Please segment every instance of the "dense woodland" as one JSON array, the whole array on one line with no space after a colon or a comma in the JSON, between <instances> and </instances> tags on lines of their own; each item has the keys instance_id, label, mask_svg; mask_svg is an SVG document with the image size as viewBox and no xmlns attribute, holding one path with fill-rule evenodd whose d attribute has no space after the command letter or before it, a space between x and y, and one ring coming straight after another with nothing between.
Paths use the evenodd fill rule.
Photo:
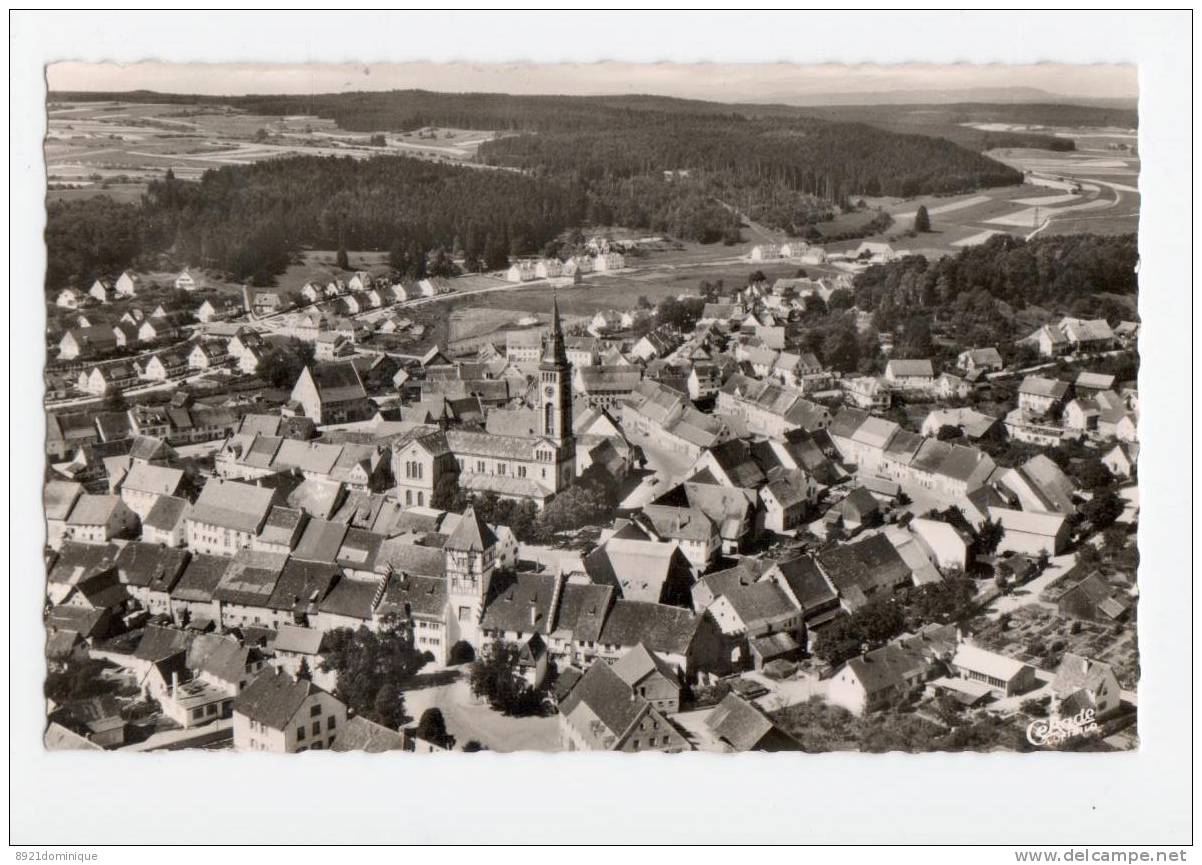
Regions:
<instances>
[{"instance_id":1,"label":"dense woodland","mask_svg":"<svg viewBox=\"0 0 1202 865\"><path fill-rule=\"evenodd\" d=\"M962 250L959 254L931 261L921 256L908 256L883 265L872 266L855 278L856 305L863 310L876 310L889 303L900 309L933 308L953 303L961 294L982 291L1019 309L1029 304L1066 303L1083 295L1102 293L1123 295L1136 293L1138 249L1135 234L1110 236L1092 235L1069 235L1042 237L1027 241L1007 235L995 235L985 243Z\"/></svg>"},{"instance_id":2,"label":"dense woodland","mask_svg":"<svg viewBox=\"0 0 1202 865\"><path fill-rule=\"evenodd\" d=\"M661 186L662 195L677 204L682 197L699 193L725 203L769 225L798 235L833 203L845 204L852 195L911 197L923 193L951 193L1022 182L1020 172L944 140L915 135L896 135L862 124L835 124L797 119L749 119L725 116L663 115L654 122L600 129L506 136L480 145L479 158L485 162L585 183L592 198L619 213L635 210L647 200L645 192ZM666 208L651 207L641 227L660 229ZM683 171L689 176L665 180L664 171Z\"/></svg>"},{"instance_id":3,"label":"dense woodland","mask_svg":"<svg viewBox=\"0 0 1202 865\"><path fill-rule=\"evenodd\" d=\"M1135 318L1134 311L1113 299L1136 294L1138 252L1136 235L1066 235L1037 238L1030 241L999 234L983 244L934 261L916 255L867 269L855 279L855 302L859 309L872 312L875 329L896 333L895 357L930 357L934 352L931 323L938 322L963 345L1010 345L1010 340L1027 334L1014 332L1014 313L1032 305L1061 310L1085 317Z\"/></svg>"},{"instance_id":4,"label":"dense woodland","mask_svg":"<svg viewBox=\"0 0 1202 865\"><path fill-rule=\"evenodd\" d=\"M458 248L502 263L509 254L533 253L567 227L581 223L586 215L584 191L569 183L545 181L514 172L445 165L399 156L360 161L348 158L299 157L208 171L197 184L171 178L151 183L140 207L118 205L103 197L50 205L48 211L49 289L85 282L94 274L115 272L142 257L170 251L177 260L227 271L236 279L265 284L287 266L290 256L302 246L333 249L411 249Z\"/></svg>"}]
</instances>

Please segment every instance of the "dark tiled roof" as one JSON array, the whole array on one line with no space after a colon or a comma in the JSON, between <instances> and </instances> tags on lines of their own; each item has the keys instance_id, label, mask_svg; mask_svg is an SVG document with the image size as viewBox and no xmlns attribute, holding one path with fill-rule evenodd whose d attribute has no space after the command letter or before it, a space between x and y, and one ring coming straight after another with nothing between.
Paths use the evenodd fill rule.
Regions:
<instances>
[{"instance_id":1,"label":"dark tiled roof","mask_svg":"<svg viewBox=\"0 0 1202 865\"><path fill-rule=\"evenodd\" d=\"M60 549L48 574L48 582L54 583L74 584L85 580L116 567L118 549L114 544L99 545L65 541Z\"/></svg>"},{"instance_id":2,"label":"dark tiled roof","mask_svg":"<svg viewBox=\"0 0 1202 865\"><path fill-rule=\"evenodd\" d=\"M620 738L646 710L648 704L640 697L604 662L596 662L590 666L581 679L560 704L560 713L569 717L581 703L585 704L613 737Z\"/></svg>"},{"instance_id":3,"label":"dark tiled roof","mask_svg":"<svg viewBox=\"0 0 1202 865\"><path fill-rule=\"evenodd\" d=\"M493 586L490 599L481 616L481 628L492 630L549 633L551 603L555 590L555 577L547 574L520 573L507 583Z\"/></svg>"},{"instance_id":4,"label":"dark tiled roof","mask_svg":"<svg viewBox=\"0 0 1202 865\"><path fill-rule=\"evenodd\" d=\"M132 542L125 545L117 556L118 573L122 582L133 586L150 587L158 591L169 591L175 585L185 568L189 559L189 554L185 550L162 547L156 544L140 542Z\"/></svg>"},{"instance_id":5,"label":"dark tiled roof","mask_svg":"<svg viewBox=\"0 0 1202 865\"><path fill-rule=\"evenodd\" d=\"M362 716L356 716L349 719L338 735L330 750L337 752L363 751L369 753L378 753L403 749L403 738L399 733L367 719Z\"/></svg>"},{"instance_id":6,"label":"dark tiled roof","mask_svg":"<svg viewBox=\"0 0 1202 865\"><path fill-rule=\"evenodd\" d=\"M362 579L343 577L338 580L318 605L321 612L353 618L365 621L371 619L373 612L373 603L379 590L379 579Z\"/></svg>"},{"instance_id":7,"label":"dark tiled roof","mask_svg":"<svg viewBox=\"0 0 1202 865\"><path fill-rule=\"evenodd\" d=\"M243 645L234 637L211 634L201 634L194 637L188 649L187 660L187 667L195 671L207 673L223 681L239 685L247 675L247 670L250 660L259 656L257 650Z\"/></svg>"},{"instance_id":8,"label":"dark tiled roof","mask_svg":"<svg viewBox=\"0 0 1202 865\"><path fill-rule=\"evenodd\" d=\"M823 606L837 599L836 594L812 557L804 556L777 563L777 564L787 584L803 607L807 610Z\"/></svg>"},{"instance_id":9,"label":"dark tiled roof","mask_svg":"<svg viewBox=\"0 0 1202 865\"><path fill-rule=\"evenodd\" d=\"M461 519L454 531L447 540L445 547L452 550L473 552L480 551L490 548L496 544L497 538L491 529L470 506L463 514Z\"/></svg>"},{"instance_id":10,"label":"dark tiled roof","mask_svg":"<svg viewBox=\"0 0 1202 865\"><path fill-rule=\"evenodd\" d=\"M586 642L594 642L598 640L606 617L613 602L615 591L611 585L568 583L563 586L556 625L556 631L561 629L570 631L574 640Z\"/></svg>"},{"instance_id":11,"label":"dark tiled roof","mask_svg":"<svg viewBox=\"0 0 1202 865\"><path fill-rule=\"evenodd\" d=\"M346 533L339 548L336 560L339 565L350 570L365 571L375 571L380 548L386 539L382 536L359 528L351 528Z\"/></svg>"},{"instance_id":12,"label":"dark tiled roof","mask_svg":"<svg viewBox=\"0 0 1202 865\"><path fill-rule=\"evenodd\" d=\"M172 531L178 526L189 510L190 504L186 499L175 496L159 496L143 522L143 526L163 531Z\"/></svg>"},{"instance_id":13,"label":"dark tiled roof","mask_svg":"<svg viewBox=\"0 0 1202 865\"><path fill-rule=\"evenodd\" d=\"M316 613L321 601L329 592L339 574L339 569L333 564L321 562L306 562L291 558L285 564L266 606L272 609L304 613Z\"/></svg>"},{"instance_id":14,"label":"dark tiled roof","mask_svg":"<svg viewBox=\"0 0 1202 865\"><path fill-rule=\"evenodd\" d=\"M730 587L725 594L725 598L740 618L751 630L762 623L769 622L784 616L799 612L792 602L775 582L766 581L748 585L735 585Z\"/></svg>"},{"instance_id":15,"label":"dark tiled roof","mask_svg":"<svg viewBox=\"0 0 1202 865\"><path fill-rule=\"evenodd\" d=\"M705 723L716 736L739 752L752 750L756 745L772 728L772 723L765 715L734 693L729 693L707 717Z\"/></svg>"},{"instance_id":16,"label":"dark tiled roof","mask_svg":"<svg viewBox=\"0 0 1202 865\"><path fill-rule=\"evenodd\" d=\"M338 402L366 398L366 393L357 370L352 363L330 363L326 364L318 364L310 368L321 400L325 402Z\"/></svg>"},{"instance_id":17,"label":"dark tiled roof","mask_svg":"<svg viewBox=\"0 0 1202 865\"><path fill-rule=\"evenodd\" d=\"M310 561L332 563L337 559L339 551L348 530L346 524L312 518L307 525L299 543L293 553L294 558Z\"/></svg>"},{"instance_id":18,"label":"dark tiled roof","mask_svg":"<svg viewBox=\"0 0 1202 865\"><path fill-rule=\"evenodd\" d=\"M221 602L254 606L264 606L273 593L287 558L285 554L241 549L235 555L214 592L214 597Z\"/></svg>"},{"instance_id":19,"label":"dark tiled roof","mask_svg":"<svg viewBox=\"0 0 1202 865\"><path fill-rule=\"evenodd\" d=\"M158 662L179 653L186 651L192 636L175 628L148 625L133 655L136 659L153 662Z\"/></svg>"},{"instance_id":20,"label":"dark tiled roof","mask_svg":"<svg viewBox=\"0 0 1202 865\"><path fill-rule=\"evenodd\" d=\"M867 411L848 407L844 407L836 414L828 428L830 435L850 438L870 415Z\"/></svg>"},{"instance_id":21,"label":"dark tiled roof","mask_svg":"<svg viewBox=\"0 0 1202 865\"><path fill-rule=\"evenodd\" d=\"M281 730L285 728L309 696L322 690L305 679L294 680L286 674L272 669L257 676L234 700L234 711L273 729Z\"/></svg>"},{"instance_id":22,"label":"dark tiled roof","mask_svg":"<svg viewBox=\"0 0 1202 865\"><path fill-rule=\"evenodd\" d=\"M446 604L446 581L441 578L433 577L398 575L390 577L378 610L381 615L395 613L405 618L412 616L431 618L442 618Z\"/></svg>"},{"instance_id":23,"label":"dark tiled roof","mask_svg":"<svg viewBox=\"0 0 1202 865\"><path fill-rule=\"evenodd\" d=\"M231 559L225 557L203 554L194 554L191 559L182 576L170 593L173 600L200 602L207 602L213 600L213 594L226 570L231 565Z\"/></svg>"},{"instance_id":24,"label":"dark tiled roof","mask_svg":"<svg viewBox=\"0 0 1202 865\"><path fill-rule=\"evenodd\" d=\"M382 573L389 571L411 575L441 577L445 569L445 555L441 546L418 543L411 537L396 537L382 543L376 559L376 571Z\"/></svg>"},{"instance_id":25,"label":"dark tiled roof","mask_svg":"<svg viewBox=\"0 0 1202 865\"><path fill-rule=\"evenodd\" d=\"M660 604L619 599L614 604L602 628L598 642L611 645L630 646L643 642L654 651L675 654L687 653L702 617L682 608Z\"/></svg>"}]
</instances>

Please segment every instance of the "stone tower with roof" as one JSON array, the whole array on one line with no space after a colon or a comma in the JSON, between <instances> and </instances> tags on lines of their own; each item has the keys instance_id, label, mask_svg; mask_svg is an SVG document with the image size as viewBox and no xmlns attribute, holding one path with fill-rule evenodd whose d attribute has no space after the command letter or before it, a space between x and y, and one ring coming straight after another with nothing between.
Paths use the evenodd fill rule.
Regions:
<instances>
[{"instance_id":1,"label":"stone tower with roof","mask_svg":"<svg viewBox=\"0 0 1202 865\"><path fill-rule=\"evenodd\" d=\"M447 594L446 627L448 653L452 644L464 639L478 650L483 644L479 624L496 564L497 537L470 505L443 547Z\"/></svg>"},{"instance_id":2,"label":"stone tower with roof","mask_svg":"<svg viewBox=\"0 0 1202 865\"><path fill-rule=\"evenodd\" d=\"M552 489L559 490L569 486L575 475L575 445L572 414L572 369L567 357L556 297L553 304L551 329L545 337L539 371L540 404L539 433L556 445L555 457L557 481Z\"/></svg>"}]
</instances>

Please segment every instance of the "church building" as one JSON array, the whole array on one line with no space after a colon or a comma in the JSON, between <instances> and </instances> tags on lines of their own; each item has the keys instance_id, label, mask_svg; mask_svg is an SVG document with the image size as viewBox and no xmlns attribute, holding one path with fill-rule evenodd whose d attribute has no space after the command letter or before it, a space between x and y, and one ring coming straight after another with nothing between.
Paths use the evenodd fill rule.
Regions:
<instances>
[{"instance_id":1,"label":"church building","mask_svg":"<svg viewBox=\"0 0 1202 865\"><path fill-rule=\"evenodd\" d=\"M570 485L575 477L576 446L572 417L572 368L568 359L556 299L550 329L544 337L538 372L539 409L526 431L509 434L457 429L400 444L393 455L394 473L398 467L398 499L412 503L429 502L443 471L456 471L460 488L472 493L492 493L503 498L532 501L540 510L550 498ZM453 457L453 462L440 459L445 448Z\"/></svg>"}]
</instances>

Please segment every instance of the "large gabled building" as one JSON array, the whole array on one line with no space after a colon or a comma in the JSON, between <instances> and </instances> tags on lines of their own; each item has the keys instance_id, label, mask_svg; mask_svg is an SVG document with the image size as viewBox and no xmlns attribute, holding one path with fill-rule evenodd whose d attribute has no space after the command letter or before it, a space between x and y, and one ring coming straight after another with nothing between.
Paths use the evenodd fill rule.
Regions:
<instances>
[{"instance_id":1,"label":"large gabled building","mask_svg":"<svg viewBox=\"0 0 1202 865\"><path fill-rule=\"evenodd\" d=\"M305 415L320 425L356 422L366 420L374 415L374 406L368 398L360 376L353 363L341 362L308 366L302 372L292 391L292 399L303 408Z\"/></svg>"}]
</instances>

